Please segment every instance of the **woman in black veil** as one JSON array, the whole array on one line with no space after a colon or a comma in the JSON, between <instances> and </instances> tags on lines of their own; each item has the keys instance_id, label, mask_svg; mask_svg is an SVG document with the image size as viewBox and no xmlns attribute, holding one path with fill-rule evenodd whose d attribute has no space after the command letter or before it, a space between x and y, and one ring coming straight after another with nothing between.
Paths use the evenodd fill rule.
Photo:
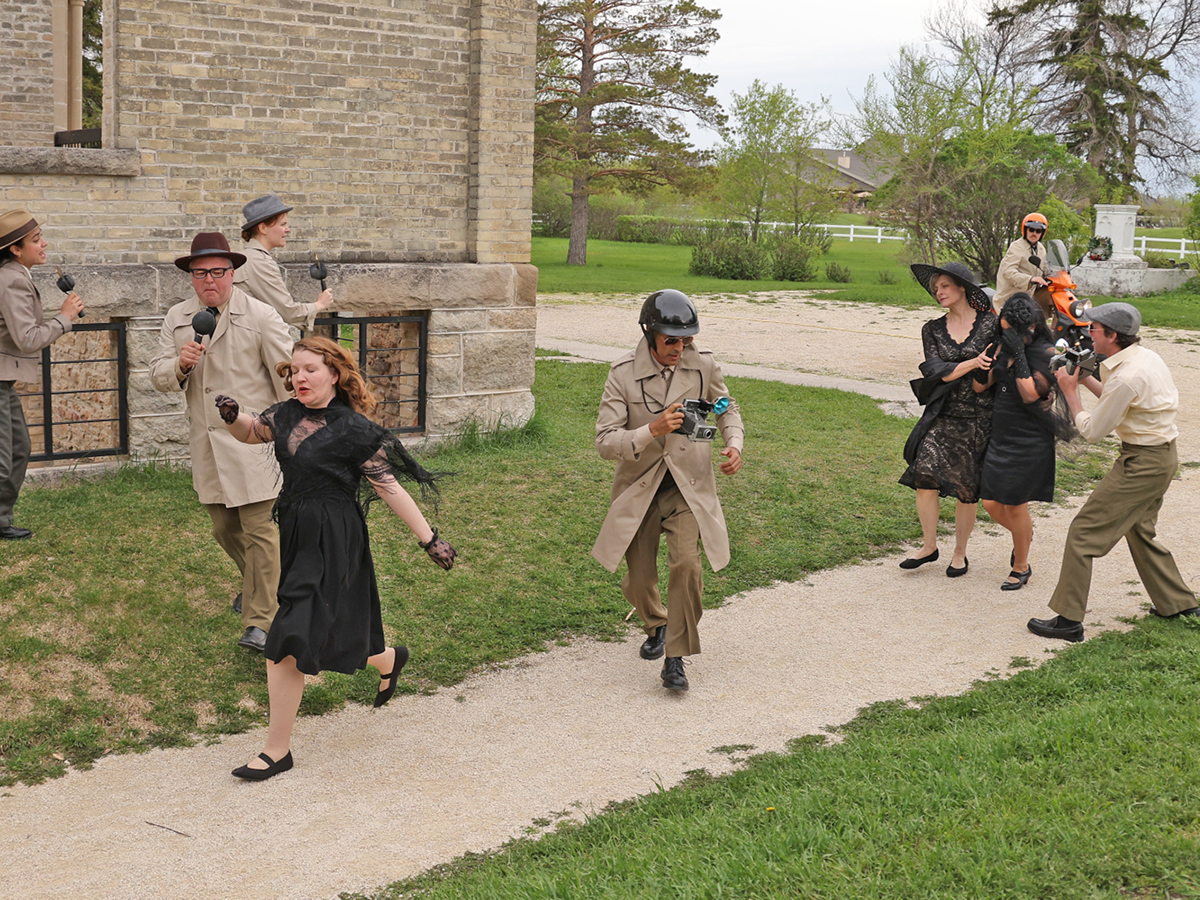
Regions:
<instances>
[{"instance_id":1,"label":"woman in black veil","mask_svg":"<svg viewBox=\"0 0 1200 900\"><path fill-rule=\"evenodd\" d=\"M1040 307L1027 293L1017 292L1006 301L1000 313L1001 347L989 372L981 370L975 374L975 389L985 392L995 386L990 441L983 461L980 489L982 504L991 517L1012 534L1011 572L1000 588L1007 591L1020 590L1029 580L1033 571L1029 561L1033 527L1028 505L1030 501L1050 502L1055 494L1055 437L1070 438L1070 421L1055 410L1056 380L1049 366L1054 353L1053 340Z\"/></svg>"}]
</instances>

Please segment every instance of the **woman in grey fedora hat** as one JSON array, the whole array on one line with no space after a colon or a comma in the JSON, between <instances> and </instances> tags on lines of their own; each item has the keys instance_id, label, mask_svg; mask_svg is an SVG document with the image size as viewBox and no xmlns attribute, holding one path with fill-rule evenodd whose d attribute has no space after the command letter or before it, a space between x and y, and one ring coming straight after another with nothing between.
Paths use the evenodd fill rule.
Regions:
<instances>
[{"instance_id":1,"label":"woman in grey fedora hat","mask_svg":"<svg viewBox=\"0 0 1200 900\"><path fill-rule=\"evenodd\" d=\"M923 535L922 550L901 560L900 568L913 569L938 559L937 534L941 495L956 498L955 549L946 573L951 578L968 572L967 543L975 522L981 467L991 428L992 392L974 390L972 374L989 369L996 351L997 319L989 296L965 265L953 261L941 267L922 264L911 265L912 273L946 314L923 325L922 336L925 360L920 367L921 377L911 383L924 412L905 445L904 456L908 466L899 481L917 491L917 509Z\"/></svg>"},{"instance_id":2,"label":"woman in grey fedora hat","mask_svg":"<svg viewBox=\"0 0 1200 900\"><path fill-rule=\"evenodd\" d=\"M332 304L332 291L326 288L315 303L300 303L293 299L286 286L281 268L271 254L273 250L284 247L289 234L288 213L295 208L288 206L276 195L268 194L251 201L242 208L245 221L241 230L243 240L247 242L247 264L238 270L235 284L244 291L275 309L287 324L311 331L316 316Z\"/></svg>"}]
</instances>

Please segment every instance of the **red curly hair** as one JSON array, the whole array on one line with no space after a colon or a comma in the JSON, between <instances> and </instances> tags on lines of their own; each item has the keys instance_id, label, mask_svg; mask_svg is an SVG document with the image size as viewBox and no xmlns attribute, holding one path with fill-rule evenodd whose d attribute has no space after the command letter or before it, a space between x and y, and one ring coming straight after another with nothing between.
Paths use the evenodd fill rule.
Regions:
<instances>
[{"instance_id":1,"label":"red curly hair","mask_svg":"<svg viewBox=\"0 0 1200 900\"><path fill-rule=\"evenodd\" d=\"M321 356L325 365L338 376L335 386L336 395L356 412L369 416L377 404L376 398L371 394L355 360L347 350L329 338L311 336L294 343L293 352L304 350ZM289 393L294 391L291 378L292 368L290 360L276 364L276 373L282 378Z\"/></svg>"}]
</instances>

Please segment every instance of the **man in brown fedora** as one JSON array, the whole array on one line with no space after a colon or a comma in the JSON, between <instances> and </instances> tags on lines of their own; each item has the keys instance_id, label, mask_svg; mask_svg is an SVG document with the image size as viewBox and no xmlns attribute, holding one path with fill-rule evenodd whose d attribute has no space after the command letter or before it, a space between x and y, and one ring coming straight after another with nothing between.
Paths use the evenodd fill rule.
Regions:
<instances>
[{"instance_id":1,"label":"man in brown fedora","mask_svg":"<svg viewBox=\"0 0 1200 900\"><path fill-rule=\"evenodd\" d=\"M14 526L13 508L24 479L32 447L15 382L38 382L41 351L71 329L73 321L82 313L83 305L77 294L71 292L63 302L60 313L48 321L44 321L42 301L29 273L33 265L45 264L47 243L37 222L29 212L19 208L0 215L0 539L9 540L31 538L30 530Z\"/></svg>"},{"instance_id":2,"label":"man in brown fedora","mask_svg":"<svg viewBox=\"0 0 1200 900\"><path fill-rule=\"evenodd\" d=\"M151 380L160 392L185 392L190 422L189 436L194 488L212 518L214 538L237 565L243 576L240 608L244 632L237 644L261 652L277 608L276 594L280 570L278 532L270 517L279 488L279 474L275 460L258 445L246 445L233 438L225 427L212 400L219 394L236 395L248 409L258 413L289 396L282 378L274 371L277 363L290 360L292 343L288 329L277 312L234 286L234 270L245 263L246 257L230 250L227 240L220 233L200 233L193 240L190 254L174 261L177 267L189 273L196 297L173 305L163 321L158 352L150 366ZM204 308L217 317L214 331L200 340L192 320Z\"/></svg>"}]
</instances>

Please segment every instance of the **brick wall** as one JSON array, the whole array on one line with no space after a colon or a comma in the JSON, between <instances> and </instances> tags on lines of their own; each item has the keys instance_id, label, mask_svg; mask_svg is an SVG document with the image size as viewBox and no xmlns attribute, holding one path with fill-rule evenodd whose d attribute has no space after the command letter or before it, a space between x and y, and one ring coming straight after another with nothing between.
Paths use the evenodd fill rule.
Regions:
<instances>
[{"instance_id":1,"label":"brick wall","mask_svg":"<svg viewBox=\"0 0 1200 900\"><path fill-rule=\"evenodd\" d=\"M536 8L534 0L368 0L354 4L316 0L266 0L253 4L183 0L109 0L106 10L110 94L106 99L106 147L136 149L142 164L136 177L0 172L0 204L27 206L45 220L53 254L91 264L165 263L181 253L196 230L220 230L236 242L241 206L254 196L276 191L298 208L291 216L293 236L280 259L300 261L316 250L332 262L526 262L529 250ZM35 72L21 61L21 72L0 76L0 99ZM48 0L14 0L49 29ZM45 111L52 110L51 84L38 82L46 92Z\"/></svg>"},{"instance_id":2,"label":"brick wall","mask_svg":"<svg viewBox=\"0 0 1200 900\"><path fill-rule=\"evenodd\" d=\"M52 146L54 129L54 86L51 5L50 0L2 0L0 20L0 145Z\"/></svg>"}]
</instances>

